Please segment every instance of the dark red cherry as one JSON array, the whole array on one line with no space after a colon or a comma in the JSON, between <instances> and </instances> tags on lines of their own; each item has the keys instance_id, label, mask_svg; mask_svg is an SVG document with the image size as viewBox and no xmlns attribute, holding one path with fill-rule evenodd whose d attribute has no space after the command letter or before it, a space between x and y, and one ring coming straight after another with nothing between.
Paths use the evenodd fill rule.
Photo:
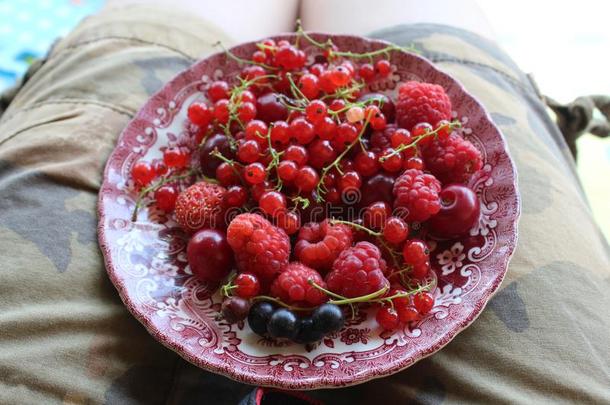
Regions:
<instances>
[{"instance_id":1,"label":"dark red cherry","mask_svg":"<svg viewBox=\"0 0 610 405\"><path fill-rule=\"evenodd\" d=\"M431 231L434 235L446 238L452 238L460 236L468 232L474 225L478 223L480 216L480 203L476 194L473 190L466 186L458 184L449 184L439 194L441 201L441 208L439 212L431 218L428 222Z\"/></svg>"},{"instance_id":2,"label":"dark red cherry","mask_svg":"<svg viewBox=\"0 0 610 405\"><path fill-rule=\"evenodd\" d=\"M255 117L269 124L270 123L277 121L285 120L288 116L288 111L285 105L281 103L280 95L277 93L267 93L257 99L256 109L258 114Z\"/></svg>"}]
</instances>

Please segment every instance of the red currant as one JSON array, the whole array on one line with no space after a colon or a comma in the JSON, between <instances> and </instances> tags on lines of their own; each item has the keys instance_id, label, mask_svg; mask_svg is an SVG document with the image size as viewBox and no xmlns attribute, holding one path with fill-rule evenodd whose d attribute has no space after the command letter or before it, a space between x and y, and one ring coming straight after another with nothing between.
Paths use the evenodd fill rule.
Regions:
<instances>
[{"instance_id":1,"label":"red currant","mask_svg":"<svg viewBox=\"0 0 610 405\"><path fill-rule=\"evenodd\" d=\"M285 121L277 121L273 123L270 132L270 137L273 147L279 148L288 144L289 140L289 124Z\"/></svg>"},{"instance_id":2,"label":"red currant","mask_svg":"<svg viewBox=\"0 0 610 405\"><path fill-rule=\"evenodd\" d=\"M315 63L309 68L309 72L311 73L317 77L319 77L325 69L323 65L319 63Z\"/></svg>"},{"instance_id":3,"label":"red currant","mask_svg":"<svg viewBox=\"0 0 610 405\"><path fill-rule=\"evenodd\" d=\"M243 124L247 123L255 118L257 113L255 104L251 102L243 102L238 106L237 111L237 115L239 119Z\"/></svg>"},{"instance_id":4,"label":"red currant","mask_svg":"<svg viewBox=\"0 0 610 405\"><path fill-rule=\"evenodd\" d=\"M373 175L379 171L380 165L377 157L375 153L371 151L365 151L358 153L354 159L354 166L355 170L359 172L363 176L368 177Z\"/></svg>"},{"instance_id":5,"label":"red currant","mask_svg":"<svg viewBox=\"0 0 610 405\"><path fill-rule=\"evenodd\" d=\"M263 51L255 51L252 55L251 60L256 63L263 64L266 62L267 56Z\"/></svg>"},{"instance_id":6,"label":"red currant","mask_svg":"<svg viewBox=\"0 0 610 405\"><path fill-rule=\"evenodd\" d=\"M367 82L372 80L373 79L375 74L375 70L372 64L366 63L362 65L361 65L359 69L359 75L363 80Z\"/></svg>"},{"instance_id":7,"label":"red currant","mask_svg":"<svg viewBox=\"0 0 610 405\"><path fill-rule=\"evenodd\" d=\"M337 125L333 119L326 115L324 118L317 122L314 127L316 133L320 139L327 140L331 140L335 137Z\"/></svg>"},{"instance_id":8,"label":"red currant","mask_svg":"<svg viewBox=\"0 0 610 405\"><path fill-rule=\"evenodd\" d=\"M382 306L377 312L376 316L376 320L381 327L385 330L391 331L396 329L399 327L400 323L398 315L395 309L389 306Z\"/></svg>"},{"instance_id":9,"label":"red currant","mask_svg":"<svg viewBox=\"0 0 610 405\"><path fill-rule=\"evenodd\" d=\"M403 258L405 263L410 265L414 265L425 262L429 259L429 252L427 244L423 241L418 239L412 239L407 242L404 246L403 251Z\"/></svg>"},{"instance_id":10,"label":"red currant","mask_svg":"<svg viewBox=\"0 0 610 405\"><path fill-rule=\"evenodd\" d=\"M340 124L337 128L337 135L336 140L345 144L349 144L356 140L358 136L358 132L355 126L351 124L345 122Z\"/></svg>"},{"instance_id":11,"label":"red currant","mask_svg":"<svg viewBox=\"0 0 610 405\"><path fill-rule=\"evenodd\" d=\"M234 290L235 295L242 298L249 299L254 297L259 294L260 290L260 283L257 276L253 274L249 273L242 273L237 275L233 282L236 288Z\"/></svg>"},{"instance_id":12,"label":"red currant","mask_svg":"<svg viewBox=\"0 0 610 405\"><path fill-rule=\"evenodd\" d=\"M276 218L276 224L281 228L289 235L296 233L300 228L300 217L296 212L292 211L288 211L279 214Z\"/></svg>"},{"instance_id":13,"label":"red currant","mask_svg":"<svg viewBox=\"0 0 610 405\"><path fill-rule=\"evenodd\" d=\"M396 305L397 312L400 322L406 323L415 321L419 319L420 315L416 308L410 305Z\"/></svg>"},{"instance_id":14,"label":"red currant","mask_svg":"<svg viewBox=\"0 0 610 405\"><path fill-rule=\"evenodd\" d=\"M313 190L317 185L319 181L319 176L315 169L309 166L302 166L298 171L295 178L294 182L295 186L299 188L301 192L309 192Z\"/></svg>"},{"instance_id":15,"label":"red currant","mask_svg":"<svg viewBox=\"0 0 610 405\"><path fill-rule=\"evenodd\" d=\"M205 103L195 102L188 107L187 114L189 119L192 123L201 127L206 127L211 121L213 117L213 112Z\"/></svg>"},{"instance_id":16,"label":"red currant","mask_svg":"<svg viewBox=\"0 0 610 405\"><path fill-rule=\"evenodd\" d=\"M318 139L316 139L308 145L309 164L313 167L317 169L321 169L335 159L337 155L336 151L334 150L329 141Z\"/></svg>"},{"instance_id":17,"label":"red currant","mask_svg":"<svg viewBox=\"0 0 610 405\"><path fill-rule=\"evenodd\" d=\"M178 168L178 169L186 167L189 163L190 156L188 152L181 148L176 147L172 147L165 150L163 157L164 163L170 168Z\"/></svg>"},{"instance_id":18,"label":"red currant","mask_svg":"<svg viewBox=\"0 0 610 405\"><path fill-rule=\"evenodd\" d=\"M240 178L238 174L232 165L226 162L222 162L216 169L216 178L222 186L227 186L240 183Z\"/></svg>"},{"instance_id":19,"label":"red currant","mask_svg":"<svg viewBox=\"0 0 610 405\"><path fill-rule=\"evenodd\" d=\"M306 164L308 160L308 153L306 149L302 146L296 145L290 145L285 151L282 157L285 160L289 160L293 161L300 167Z\"/></svg>"},{"instance_id":20,"label":"red currant","mask_svg":"<svg viewBox=\"0 0 610 405\"><path fill-rule=\"evenodd\" d=\"M311 100L317 97L320 91L319 86L319 80L317 76L313 74L305 74L299 79L298 86L305 97Z\"/></svg>"},{"instance_id":21,"label":"red currant","mask_svg":"<svg viewBox=\"0 0 610 405\"><path fill-rule=\"evenodd\" d=\"M257 101L255 96L252 92L248 90L244 90L240 95L239 98L240 102L247 102L256 103L256 101Z\"/></svg>"},{"instance_id":22,"label":"red currant","mask_svg":"<svg viewBox=\"0 0 610 405\"><path fill-rule=\"evenodd\" d=\"M147 162L143 161L139 161L133 165L132 169L131 174L134 180L137 184L141 186L145 186L149 184L155 177L155 172L151 164Z\"/></svg>"},{"instance_id":23,"label":"red currant","mask_svg":"<svg viewBox=\"0 0 610 405\"><path fill-rule=\"evenodd\" d=\"M429 261L426 261L412 265L412 270L410 274L411 277L420 280L424 279L427 276L430 269L430 263Z\"/></svg>"},{"instance_id":24,"label":"red currant","mask_svg":"<svg viewBox=\"0 0 610 405\"><path fill-rule=\"evenodd\" d=\"M341 87L346 86L350 82L351 78L351 73L346 67L341 65L342 66L337 66L330 70L330 75L329 77L334 86Z\"/></svg>"},{"instance_id":25,"label":"red currant","mask_svg":"<svg viewBox=\"0 0 610 405\"><path fill-rule=\"evenodd\" d=\"M338 187L339 191L343 193L349 190L361 189L362 181L361 176L355 171L351 170L346 172L341 176L340 176L337 182Z\"/></svg>"},{"instance_id":26,"label":"red currant","mask_svg":"<svg viewBox=\"0 0 610 405\"><path fill-rule=\"evenodd\" d=\"M319 100L312 100L307 106L305 110L306 117L309 122L315 124L319 122L324 119L327 115L327 105L323 101Z\"/></svg>"},{"instance_id":27,"label":"red currant","mask_svg":"<svg viewBox=\"0 0 610 405\"><path fill-rule=\"evenodd\" d=\"M426 292L422 292L417 294L413 297L413 303L418 312L422 315L427 314L434 306L434 299L430 293Z\"/></svg>"},{"instance_id":28,"label":"red currant","mask_svg":"<svg viewBox=\"0 0 610 405\"><path fill-rule=\"evenodd\" d=\"M247 140L239 145L237 152L237 156L240 161L244 163L253 163L259 159L260 150L259 143L254 140Z\"/></svg>"},{"instance_id":29,"label":"red currant","mask_svg":"<svg viewBox=\"0 0 610 405\"><path fill-rule=\"evenodd\" d=\"M165 175L168 171L168 168L164 161L156 159L153 162L152 166L156 176L161 176Z\"/></svg>"},{"instance_id":30,"label":"red currant","mask_svg":"<svg viewBox=\"0 0 610 405\"><path fill-rule=\"evenodd\" d=\"M363 222L366 227L376 230L379 230L383 228L385 224L387 219L391 214L391 208L389 204L385 202L381 201L377 201L368 206L365 210L363 216Z\"/></svg>"},{"instance_id":31,"label":"red currant","mask_svg":"<svg viewBox=\"0 0 610 405\"><path fill-rule=\"evenodd\" d=\"M290 184L295 177L298 171L298 167L295 162L289 160L285 160L280 162L277 167L277 173L279 178L283 181Z\"/></svg>"},{"instance_id":32,"label":"red currant","mask_svg":"<svg viewBox=\"0 0 610 405\"><path fill-rule=\"evenodd\" d=\"M304 118L300 117L293 120L289 125L289 131L291 138L295 139L300 145L305 145L309 143L313 140L315 136L314 129L313 125Z\"/></svg>"},{"instance_id":33,"label":"red currant","mask_svg":"<svg viewBox=\"0 0 610 405\"><path fill-rule=\"evenodd\" d=\"M389 61L384 59L380 59L382 60L377 61L375 65L375 69L377 74L381 77L388 77L391 72L391 66Z\"/></svg>"},{"instance_id":34,"label":"red currant","mask_svg":"<svg viewBox=\"0 0 610 405\"><path fill-rule=\"evenodd\" d=\"M252 198L257 202L258 202L263 193L271 189L271 183L266 180L262 182L257 184L253 185L250 190Z\"/></svg>"},{"instance_id":35,"label":"red currant","mask_svg":"<svg viewBox=\"0 0 610 405\"><path fill-rule=\"evenodd\" d=\"M396 217L391 217L387 219L383 228L383 235L384 239L391 243L395 244L399 244L406 240L408 236L409 230L407 223L400 218Z\"/></svg>"},{"instance_id":36,"label":"red currant","mask_svg":"<svg viewBox=\"0 0 610 405\"><path fill-rule=\"evenodd\" d=\"M266 174L266 168L260 162L256 162L248 165L244 168L244 176L246 181L250 184L257 184L261 183L265 180Z\"/></svg>"},{"instance_id":37,"label":"red currant","mask_svg":"<svg viewBox=\"0 0 610 405\"><path fill-rule=\"evenodd\" d=\"M268 128L267 124L260 120L252 120L246 124L245 129L245 135L246 139L255 141L261 146L266 146L267 142L266 135L267 137Z\"/></svg>"},{"instance_id":38,"label":"red currant","mask_svg":"<svg viewBox=\"0 0 610 405\"><path fill-rule=\"evenodd\" d=\"M229 101L225 99L222 99L217 101L214 105L214 116L218 122L222 124L226 124L229 120L230 113L229 110Z\"/></svg>"},{"instance_id":39,"label":"red currant","mask_svg":"<svg viewBox=\"0 0 610 405\"><path fill-rule=\"evenodd\" d=\"M412 169L423 170L424 168L424 164L421 158L417 157L411 157L409 158L404 160L403 165L403 169L408 170L408 169Z\"/></svg>"},{"instance_id":40,"label":"red currant","mask_svg":"<svg viewBox=\"0 0 610 405\"><path fill-rule=\"evenodd\" d=\"M229 187L223 197L223 204L227 207L241 207L247 203L248 197L248 192L245 187L239 185L235 185Z\"/></svg>"},{"instance_id":41,"label":"red currant","mask_svg":"<svg viewBox=\"0 0 610 405\"><path fill-rule=\"evenodd\" d=\"M412 138L409 132L406 129L400 128L394 131L390 136L390 140L392 148L397 148L403 145L407 145L412 142Z\"/></svg>"},{"instance_id":42,"label":"red currant","mask_svg":"<svg viewBox=\"0 0 610 405\"><path fill-rule=\"evenodd\" d=\"M263 212L270 216L275 217L279 214L285 212L286 208L286 200L285 196L281 193L277 191L265 191L260 197L258 201L260 207Z\"/></svg>"},{"instance_id":43,"label":"red currant","mask_svg":"<svg viewBox=\"0 0 610 405\"><path fill-rule=\"evenodd\" d=\"M346 102L344 100L340 99L335 99L330 103L329 108L330 110L335 112L343 110L346 106Z\"/></svg>"},{"instance_id":44,"label":"red currant","mask_svg":"<svg viewBox=\"0 0 610 405\"><path fill-rule=\"evenodd\" d=\"M393 173L400 171L402 168L403 160L401 154L396 152L394 149L389 148L389 149L384 150L380 158L381 162L381 166L388 172Z\"/></svg>"},{"instance_id":45,"label":"red currant","mask_svg":"<svg viewBox=\"0 0 610 405\"><path fill-rule=\"evenodd\" d=\"M178 193L175 187L171 185L165 184L155 191L154 195L156 202L157 207L163 211L170 212L174 210L177 197L178 197Z\"/></svg>"},{"instance_id":46,"label":"red currant","mask_svg":"<svg viewBox=\"0 0 610 405\"><path fill-rule=\"evenodd\" d=\"M223 99L228 99L230 90L228 83L225 81L215 81L209 86L207 93L208 97L212 102L216 102Z\"/></svg>"}]
</instances>

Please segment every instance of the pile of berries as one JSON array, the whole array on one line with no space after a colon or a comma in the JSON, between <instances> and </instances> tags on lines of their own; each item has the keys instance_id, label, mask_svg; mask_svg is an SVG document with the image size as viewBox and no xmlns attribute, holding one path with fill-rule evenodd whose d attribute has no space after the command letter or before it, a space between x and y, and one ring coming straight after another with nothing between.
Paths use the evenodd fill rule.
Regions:
<instances>
[{"instance_id":1,"label":"pile of berries","mask_svg":"<svg viewBox=\"0 0 610 405\"><path fill-rule=\"evenodd\" d=\"M428 238L456 238L466 233L480 220L479 198L465 184L482 166L482 156L476 147L462 136L459 122L451 121L452 102L440 85L410 81L399 84L396 98L366 91L370 83L391 79L392 65L388 58L397 46L363 54L341 51L331 43L320 44L299 30L301 48L286 40L264 40L248 60L229 54L244 67L236 77L211 83L206 91L189 104L187 112L195 148L182 146L165 149L162 160L134 162L131 175L141 192L135 211L146 201L171 215L191 237L186 251L192 274L207 282L219 285L223 296L222 317L230 323L247 319L251 329L257 334L309 344L342 328L344 321L343 307L366 303L377 307L376 319L383 329L391 330L424 317L434 306Z\"/></svg>"}]
</instances>

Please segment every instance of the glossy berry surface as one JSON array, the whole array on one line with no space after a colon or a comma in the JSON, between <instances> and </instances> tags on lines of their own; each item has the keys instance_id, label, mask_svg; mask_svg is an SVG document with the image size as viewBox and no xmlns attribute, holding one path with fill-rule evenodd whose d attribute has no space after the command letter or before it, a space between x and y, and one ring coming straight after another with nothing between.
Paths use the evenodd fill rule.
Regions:
<instances>
[{"instance_id":1,"label":"glossy berry surface","mask_svg":"<svg viewBox=\"0 0 610 405\"><path fill-rule=\"evenodd\" d=\"M139 161L133 165L131 173L132 177L136 183L140 186L145 186L151 183L154 178L155 178L156 174L151 164L147 162L143 161Z\"/></svg>"},{"instance_id":2,"label":"glossy berry surface","mask_svg":"<svg viewBox=\"0 0 610 405\"><path fill-rule=\"evenodd\" d=\"M280 308L273 312L273 313L269 319L267 326L267 332L271 337L280 338L292 339L296 336L298 320L295 313L285 308Z\"/></svg>"},{"instance_id":3,"label":"glossy berry surface","mask_svg":"<svg viewBox=\"0 0 610 405\"><path fill-rule=\"evenodd\" d=\"M324 334L334 333L342 329L345 322L345 317L340 307L333 304L326 303L321 305L314 310L311 315L311 318L313 322L314 328Z\"/></svg>"},{"instance_id":4,"label":"glossy berry surface","mask_svg":"<svg viewBox=\"0 0 610 405\"><path fill-rule=\"evenodd\" d=\"M214 283L220 281L230 273L234 261L234 257L224 232L214 229L202 229L193 235L187 246L187 256L189 265L192 272L195 276L202 280Z\"/></svg>"},{"instance_id":5,"label":"glossy berry surface","mask_svg":"<svg viewBox=\"0 0 610 405\"><path fill-rule=\"evenodd\" d=\"M396 310L389 306L383 306L377 311L376 316L376 320L379 325L385 330L391 331L397 329L400 325L400 321Z\"/></svg>"},{"instance_id":6,"label":"glossy berry surface","mask_svg":"<svg viewBox=\"0 0 610 405\"><path fill-rule=\"evenodd\" d=\"M163 211L170 212L174 210L176 202L178 196L178 192L174 186L170 185L164 185L157 189L154 194L157 207Z\"/></svg>"},{"instance_id":7,"label":"glossy berry surface","mask_svg":"<svg viewBox=\"0 0 610 405\"><path fill-rule=\"evenodd\" d=\"M247 317L249 326L252 331L261 336L267 335L267 327L270 319L275 310L274 306L270 302L261 301L253 304L250 309Z\"/></svg>"},{"instance_id":8,"label":"glossy berry surface","mask_svg":"<svg viewBox=\"0 0 610 405\"><path fill-rule=\"evenodd\" d=\"M244 298L238 297L230 297L225 299L222 303L221 308L221 313L222 317L227 323L231 324L236 323L243 320L247 318L250 308L250 302Z\"/></svg>"},{"instance_id":9,"label":"glossy berry surface","mask_svg":"<svg viewBox=\"0 0 610 405\"><path fill-rule=\"evenodd\" d=\"M251 298L259 294L260 290L260 283L257 276L253 274L249 273L239 273L232 282L235 286L234 293L239 297L247 299Z\"/></svg>"},{"instance_id":10,"label":"glossy berry surface","mask_svg":"<svg viewBox=\"0 0 610 405\"><path fill-rule=\"evenodd\" d=\"M436 235L445 238L455 238L465 234L478 223L480 216L480 202L475 192L466 186L457 184L450 184L443 189L439 194L440 200L440 210L435 216L430 219L429 224L430 230Z\"/></svg>"}]
</instances>

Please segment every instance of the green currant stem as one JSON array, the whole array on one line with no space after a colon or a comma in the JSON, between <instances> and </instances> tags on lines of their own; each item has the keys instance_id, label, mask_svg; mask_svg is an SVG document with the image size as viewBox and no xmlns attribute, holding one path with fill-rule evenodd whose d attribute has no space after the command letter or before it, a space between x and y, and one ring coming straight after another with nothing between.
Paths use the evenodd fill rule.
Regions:
<instances>
[{"instance_id":1,"label":"green currant stem","mask_svg":"<svg viewBox=\"0 0 610 405\"><path fill-rule=\"evenodd\" d=\"M338 157L329 165L323 168L317 187L318 193L316 199L319 203L323 201L322 195L322 191L325 190L323 184L326 174L335 166L339 172L343 174L338 165L343 158L351 149L357 142L359 142L365 131L369 123L369 118L367 117L360 132L357 137Z\"/></svg>"},{"instance_id":2,"label":"green currant stem","mask_svg":"<svg viewBox=\"0 0 610 405\"><path fill-rule=\"evenodd\" d=\"M427 132L415 138L411 143L407 144L403 144L395 149L390 153L379 158L379 161L383 163L386 160L393 156L398 154L403 151L407 149L416 147L419 142L423 139L428 137L437 136L439 131L446 128L445 125L437 128L432 131ZM448 124L449 129L459 128L462 124L456 120Z\"/></svg>"},{"instance_id":3,"label":"green currant stem","mask_svg":"<svg viewBox=\"0 0 610 405\"><path fill-rule=\"evenodd\" d=\"M310 204L310 200L306 198L300 196L296 196L291 199L291 201L295 204L295 208L298 208L299 203L300 204L302 205L302 209L306 209Z\"/></svg>"},{"instance_id":4,"label":"green currant stem","mask_svg":"<svg viewBox=\"0 0 610 405\"><path fill-rule=\"evenodd\" d=\"M226 157L216 148L214 150L210 152L210 155L215 157L228 164L232 169L236 175L240 180L241 183L245 185L245 184L240 172L235 166L240 164L233 160Z\"/></svg>"},{"instance_id":5,"label":"green currant stem","mask_svg":"<svg viewBox=\"0 0 610 405\"><path fill-rule=\"evenodd\" d=\"M277 70L277 68L272 66L261 63L256 62L239 57L231 52L227 49L224 46L221 41L219 41L212 45L214 47L219 47L224 51L227 56L241 64L245 64L256 65L264 68L270 70Z\"/></svg>"},{"instance_id":6,"label":"green currant stem","mask_svg":"<svg viewBox=\"0 0 610 405\"><path fill-rule=\"evenodd\" d=\"M297 35L303 37L309 42L315 46L324 49L330 46L332 46L332 41L329 39L326 43L322 43L315 40L311 37L303 30L300 19L298 19L297 22Z\"/></svg>"},{"instance_id":7,"label":"green currant stem","mask_svg":"<svg viewBox=\"0 0 610 405\"><path fill-rule=\"evenodd\" d=\"M142 206L142 202L145 196L151 192L155 191L165 184L176 181L184 179L190 177L194 175L200 174L198 170L193 169L186 172L180 175L173 176L167 177L162 179L156 183L149 186L141 190L138 196L132 215L132 222L135 222L137 219L137 214L139 210ZM218 183L216 182L218 181L206 178L205 177L206 181L211 180L210 182Z\"/></svg>"},{"instance_id":8,"label":"green currant stem","mask_svg":"<svg viewBox=\"0 0 610 405\"><path fill-rule=\"evenodd\" d=\"M355 228L363 231L367 233L372 236L380 237L382 234L379 232L374 231L362 225L352 222L343 220L333 219L332 218L331 223L336 224L344 224Z\"/></svg>"},{"instance_id":9,"label":"green currant stem","mask_svg":"<svg viewBox=\"0 0 610 405\"><path fill-rule=\"evenodd\" d=\"M254 301L270 301L288 309L296 311L312 311L316 309L316 307L300 307L292 306L284 302L279 299L269 296L263 295L259 295L261 296L256 296L251 299Z\"/></svg>"},{"instance_id":10,"label":"green currant stem","mask_svg":"<svg viewBox=\"0 0 610 405\"><path fill-rule=\"evenodd\" d=\"M334 98L332 99L338 98L345 99L345 98L353 96L352 92L356 92L364 88L364 84L360 83L357 83L349 87L347 87L341 88L335 91L335 93L322 96L320 99L323 100L330 98Z\"/></svg>"},{"instance_id":11,"label":"green currant stem","mask_svg":"<svg viewBox=\"0 0 610 405\"><path fill-rule=\"evenodd\" d=\"M399 298L403 298L420 293L421 292L428 291L432 288L429 288L434 284L431 282L425 285L420 286L415 289L405 292L397 293L391 296L378 298L376 299L372 299L371 302L384 303L388 302L391 303L393 299Z\"/></svg>"},{"instance_id":12,"label":"green currant stem","mask_svg":"<svg viewBox=\"0 0 610 405\"><path fill-rule=\"evenodd\" d=\"M376 302L375 300L379 297L384 295L388 291L389 287L386 286L379 290L367 295L351 298L347 298L340 300L330 300L329 303L337 305L341 305L358 303L371 302Z\"/></svg>"},{"instance_id":13,"label":"green currant stem","mask_svg":"<svg viewBox=\"0 0 610 405\"><path fill-rule=\"evenodd\" d=\"M289 82L291 87L291 91L297 100L298 99L303 99L307 101L309 101L309 100L302 92L295 83L292 78L292 74L288 73L286 76Z\"/></svg>"}]
</instances>

